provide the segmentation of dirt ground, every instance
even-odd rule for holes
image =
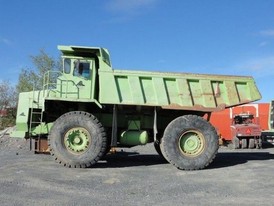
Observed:
[[[65,168],[55,163],[50,155],[36,155],[29,151],[29,142],[21,139],[10,138],[7,132],[0,131],[0,205],[113,205],[175,205],[274,205],[274,147],[259,149],[232,150],[228,147],[221,147],[217,156],[214,161],[208,168],[197,171],[182,171],[167,163],[156,153],[152,144],[120,150],[115,154],[107,156],[92,168],[86,169],[75,169]]]

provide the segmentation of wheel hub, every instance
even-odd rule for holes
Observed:
[[[75,154],[81,154],[85,152],[89,146],[91,142],[91,137],[86,129],[81,127],[76,127],[78,128],[72,128],[66,132],[64,140],[64,144],[67,149],[71,152]]]
[[[75,145],[76,144],[79,144],[81,141],[80,137],[76,136],[73,141]]]
[[[191,156],[196,156],[200,154],[203,150],[204,146],[204,140],[203,135],[199,132],[192,130],[190,131],[188,131],[182,134],[179,139],[179,146],[180,150],[184,155]]]

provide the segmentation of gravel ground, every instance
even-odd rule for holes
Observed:
[[[2,131],[0,135],[0,205],[113,205],[160,205],[267,205],[274,205],[274,148],[270,147],[259,150],[254,149],[238,150],[233,150],[226,147],[221,147],[217,156],[212,164],[207,169],[196,171],[182,171],[167,163],[154,151],[153,144],[134,147],[130,149],[119,149],[116,154],[108,155],[91,169],[75,169],[65,168],[55,163],[50,155],[36,155],[29,151],[29,141],[13,138]]]

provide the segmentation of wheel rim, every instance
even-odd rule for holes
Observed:
[[[71,129],[66,132],[64,140],[64,144],[68,151],[69,151],[75,154],[81,154],[85,152],[86,152],[90,145],[91,141],[91,137],[88,131],[84,128],[80,127],[76,127]]]
[[[182,153],[187,156],[191,156],[192,157],[197,156],[202,153],[203,150],[205,145],[205,140],[203,135],[199,132],[194,130],[190,130],[190,131],[185,132],[180,136],[178,144],[179,144],[179,148]]]

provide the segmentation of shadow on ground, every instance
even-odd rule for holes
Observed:
[[[157,154],[142,154],[135,152],[116,152],[118,153],[108,155],[97,163],[96,165],[92,166],[92,168],[114,168],[127,167],[146,166],[157,165],[164,164],[168,164],[168,162],[159,155]]]
[[[220,168],[229,167],[237,165],[246,163],[250,161],[258,160],[262,161],[267,160],[274,160],[274,154],[272,154],[268,152],[246,152],[243,151],[239,152],[230,152],[218,153],[215,159],[209,166],[207,169],[211,169]]]
[[[160,156],[156,154],[140,154],[136,152],[119,152],[115,154],[108,155],[102,160],[92,167],[95,168],[115,168],[126,167],[147,166],[166,164],[170,164]],[[205,169],[214,169],[219,168],[230,167],[241,164],[244,164],[250,161],[254,161],[258,160],[262,161],[267,160],[274,160],[274,155],[268,152],[264,152],[257,150],[253,152],[245,152],[242,150],[238,152],[232,151],[234,152],[222,152],[217,154],[215,160]]]

